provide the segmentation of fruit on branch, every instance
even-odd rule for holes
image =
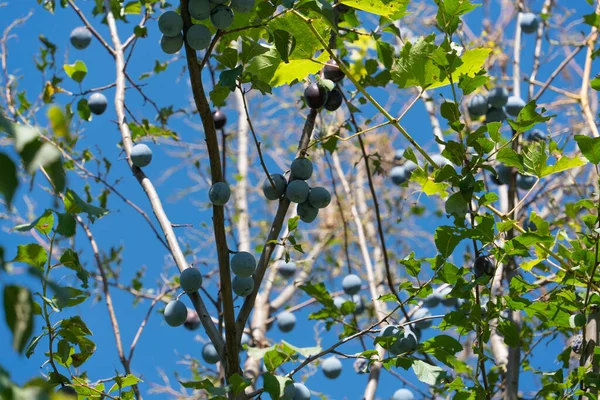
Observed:
[[[342,80],[345,76],[344,72],[342,72],[338,65],[336,61],[332,59],[330,59],[323,68],[323,76],[328,79],[334,82],[338,82]]]
[[[164,318],[168,325],[175,327],[182,325],[186,321],[188,313],[187,308],[184,303],[178,300],[175,300],[168,303],[164,311]]]
[[[265,197],[269,200],[276,200],[281,198],[286,191],[287,185],[287,181],[283,175],[279,174],[270,174],[271,178],[275,186],[274,188],[271,182],[268,178],[264,178],[262,185],[262,190]]]
[[[183,28],[183,21],[181,17],[177,12],[171,10],[161,14],[158,20],[158,27],[161,33],[165,36],[170,37],[174,37],[180,34]]]
[[[307,223],[311,223],[315,220],[318,215],[318,209],[311,204],[308,200],[307,200],[302,203],[298,204],[297,211],[298,215],[303,222]]]
[[[75,28],[70,34],[70,41],[74,48],[82,50],[88,47],[91,42],[92,38],[92,33],[88,28],[84,26],[80,26]]]
[[[206,343],[203,348],[202,351],[202,357],[204,361],[210,364],[215,364],[220,361],[221,361],[220,357],[216,349],[212,343]]]
[[[278,260],[277,265],[278,272],[285,278],[290,278],[294,276],[296,272],[297,267],[295,262],[292,261],[286,262],[283,260]]]
[[[529,13],[520,13],[518,17],[520,26],[523,32],[528,34],[533,33],[537,31],[539,25],[539,21],[536,15],[528,12]]]
[[[187,330],[195,330],[197,329],[201,326],[201,322],[199,317],[195,310],[187,308],[187,312],[188,312],[186,320],[183,325]]]
[[[300,383],[294,383],[295,391],[294,395],[292,400],[310,400],[311,394],[310,396],[310,391],[304,384]]]
[[[251,12],[255,5],[255,0],[232,0],[231,3],[231,7],[234,11],[242,13],[246,13]]]
[[[217,130],[222,129],[225,125],[227,121],[227,118],[225,113],[219,110],[215,110],[212,114],[214,125]]]
[[[137,144],[132,147],[130,154],[130,159],[133,165],[141,168],[149,165],[152,160],[152,151],[146,144],[140,143],[142,144]]]
[[[506,105],[505,106],[505,112],[509,115],[515,117],[516,117],[525,106],[526,104],[522,98],[515,96],[510,96],[507,101]]]
[[[365,304],[362,297],[359,295],[353,295],[352,297],[352,301],[353,301],[355,305],[354,314],[359,315],[364,313],[365,309]]]
[[[78,395],[76,390],[71,386],[62,386],[62,387],[58,389],[56,393],[60,394],[62,397],[60,398],[67,399],[76,400],[78,399]]]
[[[307,86],[304,92],[304,96],[306,103],[310,108],[314,109],[318,109],[324,106],[327,101],[328,95],[326,88],[321,86],[316,83],[312,83]]]
[[[529,190],[533,187],[537,180],[538,179],[534,176],[529,175],[517,174],[516,180],[516,184],[518,188],[525,190]]]
[[[354,295],[360,292],[362,283],[361,279],[358,275],[354,274],[349,274],[343,278],[342,282],[342,286],[344,291],[347,295]]]
[[[245,277],[235,276],[232,280],[232,289],[235,294],[242,297],[245,297],[251,294],[254,289],[254,279],[251,277]]]
[[[404,153],[405,149],[396,149],[394,152],[394,161],[399,161],[403,159],[404,157]]]
[[[342,371],[342,364],[340,360],[334,356],[326,358],[323,362],[321,366],[323,372],[325,376],[330,379],[335,379],[339,377]]]
[[[475,260],[474,265],[474,273],[476,278],[479,278],[483,276],[493,276],[495,268],[493,263],[489,257],[483,255],[479,255]]]
[[[390,177],[393,183],[397,185],[401,185],[407,181],[408,181],[408,176],[406,169],[402,166],[394,166],[390,171]]]
[[[107,99],[104,94],[96,92],[91,95],[88,99],[88,106],[91,112],[96,115],[100,115],[104,113],[107,108],[108,104]]]
[[[343,304],[347,301],[348,301],[347,299],[341,296],[337,296],[333,299],[334,303],[334,306],[338,308],[341,308]]]
[[[394,343],[390,348],[390,352],[397,355],[411,352],[416,350],[418,346],[418,340],[414,332],[406,327],[400,328],[396,335],[397,339]]]
[[[251,253],[244,251],[240,251],[233,256],[231,260],[231,267],[232,271],[236,276],[244,278],[249,277],[255,272],[257,263],[255,257]]]
[[[187,293],[193,293],[198,291],[201,287],[203,278],[199,270],[193,267],[189,267],[182,271],[180,275],[180,285],[182,290]]]
[[[287,384],[284,388],[282,397],[279,399],[284,400],[293,400],[294,398],[295,393],[296,389],[293,382],[289,381],[288,380]],[[264,373],[268,372],[268,371],[263,363],[263,371]]]
[[[200,24],[196,24],[191,26],[186,33],[186,40],[189,46],[196,50],[201,50],[205,49],[209,46],[211,39],[211,34],[209,29],[204,25]]]
[[[309,185],[303,180],[294,180],[287,185],[286,193],[286,197],[291,201],[299,204],[305,202],[308,198],[309,193],[310,189]]]
[[[309,159],[301,157],[303,158],[296,158],[291,164],[290,171],[291,169],[291,175],[292,179],[297,179],[306,180],[310,178],[313,172],[313,164]]]
[[[469,101],[467,107],[469,114],[472,119],[476,119],[486,114],[488,107],[488,101],[487,97],[481,94],[475,94]]]
[[[492,176],[492,180],[497,184],[500,185],[504,185],[509,184],[512,174],[512,168],[509,167],[505,165],[501,165],[496,168],[496,170],[497,176]]]
[[[277,317],[277,325],[280,330],[285,333],[289,332],[294,329],[296,322],[296,316],[290,312],[284,311],[279,313]]]
[[[422,307],[417,309],[412,316],[412,320],[416,320],[431,316],[430,310],[426,307]],[[410,325],[413,330],[418,329],[427,329],[432,326],[433,322],[430,318],[429,320],[425,320],[416,322]]]
[[[230,7],[223,5],[219,5],[213,9],[210,14],[210,20],[213,25],[218,29],[223,30],[228,28],[233,22],[234,16],[233,12]]]
[[[164,35],[161,38],[161,49],[167,54],[174,54],[178,52],[182,48],[183,44],[183,35],[180,33],[175,36],[171,37]]]
[[[209,198],[211,202],[215,205],[222,206],[226,204],[229,200],[231,195],[231,190],[229,186],[226,182],[218,182],[213,184],[209,190]]]
[[[327,100],[324,106],[325,109],[329,111],[335,111],[342,105],[343,101],[343,97],[339,89],[335,88],[335,89],[329,92],[328,95]]]
[[[209,17],[211,9],[210,4],[208,0],[189,0],[188,9],[190,14],[194,19],[199,20],[203,20]]]
[[[403,388],[402,388],[393,393],[392,400],[414,400],[414,394],[410,390]]]
[[[508,100],[509,94],[506,88],[502,87],[494,87],[489,91],[487,101],[488,99],[488,104],[492,107],[497,108],[501,108],[505,106]]]
[[[310,189],[308,200],[312,206],[319,209],[326,208],[330,204],[331,200],[331,195],[328,190],[322,187],[314,187]]]
[[[587,322],[585,315],[581,314],[577,313],[579,314],[574,314],[570,316],[569,321],[571,328],[581,328],[585,326]]]
[[[434,292],[426,297],[423,301],[423,306],[428,308],[432,308],[437,307],[440,303],[441,300],[437,291],[434,291]]]
[[[546,135],[539,129],[534,129],[532,130],[527,132],[525,136],[525,139],[529,141],[545,141],[546,139]]]
[[[489,108],[486,114],[485,122],[487,123],[496,122],[502,122],[506,119],[506,115],[503,109],[499,108],[492,107],[490,108]]]
[[[572,350],[577,354],[580,354],[583,348],[584,341],[583,340],[583,336],[582,334],[578,334],[573,337],[571,345]]]

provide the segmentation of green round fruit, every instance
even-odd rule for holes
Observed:
[[[307,200],[302,203],[298,204],[297,211],[298,215],[302,221],[306,223],[310,223],[314,221],[318,215],[318,209],[315,207]]]
[[[245,297],[251,294],[254,289],[254,279],[251,277],[243,277],[235,276],[232,281],[232,288],[234,293],[239,296]]]
[[[306,201],[308,197],[310,189],[309,185],[303,180],[294,180],[288,184],[286,191],[286,195],[289,200],[298,204],[302,203]]]
[[[210,364],[215,364],[221,360],[219,355],[216,349],[212,343],[209,343],[205,344],[202,350],[202,356],[205,362],[206,362]]]
[[[181,272],[180,277],[180,283],[181,289],[187,293],[197,292],[201,288],[203,278],[199,270],[195,268],[191,267]]]
[[[211,34],[209,29],[204,25],[200,24],[196,24],[191,26],[186,33],[186,40],[189,46],[196,50],[201,50],[205,49],[209,46],[211,39]]]
[[[141,168],[149,165],[152,159],[152,151],[147,145],[142,143],[143,144],[137,144],[132,147],[130,155],[130,159],[133,164],[134,165]]]
[[[283,175],[279,174],[270,174],[271,178],[275,186],[274,188],[271,182],[268,178],[264,178],[262,185],[262,190],[265,197],[269,200],[276,200],[281,198],[286,191],[287,185],[287,181]]]
[[[362,279],[357,275],[353,274],[349,274],[343,278],[342,285],[344,292],[349,295],[353,295],[358,294],[360,290],[362,285]]]
[[[240,251],[233,256],[231,260],[231,267],[232,271],[236,276],[241,277],[249,277],[255,272],[257,263],[255,258],[250,252]]]
[[[181,326],[186,321],[188,313],[186,306],[180,300],[175,300],[168,303],[164,311],[164,317],[167,324],[174,327]]]
[[[322,187],[314,187],[310,189],[308,200],[312,206],[319,209],[326,208],[330,204],[331,200],[331,196],[330,192],[326,189]]]
[[[77,49],[81,50],[87,48],[91,42],[92,38],[92,34],[88,28],[84,26],[80,26],[75,28],[70,35],[70,41],[73,46]]]
[[[228,28],[233,22],[234,16],[233,12],[230,7],[223,5],[219,5],[213,9],[210,14],[210,19],[212,24],[218,29],[223,30]]]
[[[231,7],[234,11],[242,13],[246,13],[251,12],[255,5],[255,0],[231,0]]]
[[[224,182],[218,182],[211,186],[209,193],[209,198],[211,202],[215,205],[222,206],[226,204],[229,200],[231,195],[231,190],[228,184]]]
[[[313,172],[313,165],[311,161],[306,158],[302,157],[300,158],[296,158],[291,164],[290,171],[291,169],[291,175],[293,179],[297,179],[306,180],[310,178]]]
[[[183,21],[180,15],[176,12],[171,10],[164,13],[159,17],[158,24],[159,29],[162,34],[168,37],[174,37],[180,34],[183,28]]]
[[[210,4],[208,0],[190,0],[188,5],[188,9],[190,14],[194,19],[199,20],[203,20],[209,17],[211,9]]]
[[[104,113],[107,108],[108,104],[107,99],[102,93],[98,93],[96,92],[91,95],[88,99],[88,106],[91,112],[96,115],[100,115]]]
[[[161,49],[167,54],[174,54],[178,52],[182,48],[183,44],[183,35],[180,33],[175,36],[171,37],[164,35],[161,38]]]

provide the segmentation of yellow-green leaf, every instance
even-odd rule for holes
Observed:
[[[300,81],[302,80],[311,74],[315,74],[324,66],[320,63],[326,62],[329,58],[328,53],[324,52],[315,60],[306,60],[302,59],[294,60],[290,60],[289,63],[280,63],[276,70],[274,75],[270,83],[272,87],[276,87],[289,84],[297,80]]]
[[[458,82],[460,76],[465,75],[473,77],[479,72],[489,56],[491,49],[489,48],[477,48],[475,49],[467,50],[461,57],[463,64],[458,67],[452,74],[453,82]],[[449,85],[451,81],[447,78],[440,82],[433,84],[427,88],[434,88]]]
[[[68,76],[76,82],[81,83],[87,74],[87,67],[85,63],[81,60],[77,60],[74,64],[65,64],[63,68]]]
[[[410,0],[340,0],[339,3],[361,10],[392,19],[399,19],[406,15],[406,10]]]

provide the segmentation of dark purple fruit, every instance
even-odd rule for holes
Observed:
[[[216,129],[222,129],[225,125],[227,121],[227,119],[226,114],[219,110],[217,110],[213,112],[212,117],[213,115],[214,124]]]
[[[345,76],[344,72],[341,71],[336,61],[332,59],[327,62],[323,69],[324,77],[334,82],[338,82],[342,80]]]
[[[334,111],[338,109],[341,105],[343,101],[343,98],[341,93],[337,88],[329,92],[327,100],[325,104],[324,108],[329,111]]]
[[[474,272],[477,279],[485,275],[490,276],[494,273],[494,266],[491,260],[486,256],[480,256],[476,258],[474,265]]]
[[[304,91],[304,96],[306,103],[310,108],[314,109],[318,109],[324,106],[326,102],[328,97],[327,90],[315,83],[311,83]]]

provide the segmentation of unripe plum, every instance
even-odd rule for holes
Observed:
[[[232,288],[234,293],[239,296],[245,297],[251,294],[254,289],[254,279],[251,277],[243,277],[235,276],[232,281]]]
[[[393,183],[397,185],[400,185],[404,183],[408,180],[408,176],[406,169],[402,166],[394,166],[390,171],[390,177]]]
[[[425,307],[422,307],[415,311],[411,318],[415,320],[431,316],[429,309]],[[411,328],[424,329],[426,329],[432,326],[433,321],[431,320],[422,320],[424,321],[419,321],[413,324],[411,324]]]
[[[74,48],[81,50],[87,48],[91,42],[92,38],[91,32],[88,28],[84,26],[74,28],[70,35],[70,41]]]
[[[249,277],[255,272],[256,266],[256,260],[254,256],[250,253],[245,251],[240,251],[233,256],[231,260],[231,268],[233,272],[236,276],[244,278]]]
[[[246,13],[251,12],[255,5],[255,0],[232,0],[231,3],[231,7],[234,11],[242,13]]]
[[[529,190],[533,187],[537,180],[538,179],[534,176],[529,175],[517,174],[516,180],[516,184],[518,188],[525,190]]]
[[[486,114],[486,117],[485,121],[486,123],[497,122],[501,122],[505,120],[506,119],[506,115],[503,109],[501,108],[497,108],[491,107]]]
[[[292,261],[286,262],[283,260],[279,260],[278,264],[278,272],[285,278],[290,278],[294,276],[296,272],[297,267],[295,262]]]
[[[522,31],[528,34],[533,33],[537,31],[539,25],[539,21],[536,15],[532,13],[520,13],[519,18],[519,23]]]
[[[394,393],[392,397],[392,400],[414,400],[414,394],[410,390],[403,388],[401,388]]]
[[[470,98],[467,106],[469,114],[472,119],[476,119],[486,114],[488,107],[488,101],[487,97],[481,94],[477,94]]]
[[[224,182],[217,182],[210,187],[209,194],[209,199],[214,205],[223,206],[230,200],[231,190],[228,184]]]
[[[186,320],[184,323],[184,327],[189,330],[194,330],[198,329],[201,325],[201,322],[199,317],[195,310],[189,309],[188,307],[187,312],[188,312]]]
[[[499,185],[505,185],[509,183],[512,175],[512,169],[509,167],[505,165],[501,165],[496,168],[497,178],[493,177],[494,182]]]
[[[360,292],[362,282],[361,278],[357,275],[353,274],[349,274],[343,278],[342,285],[344,292],[349,295],[354,295]]]
[[[188,7],[189,12],[192,17],[197,20],[203,20],[209,17],[211,9],[210,4],[208,0],[190,0]]]
[[[210,20],[213,25],[218,29],[223,30],[228,28],[233,22],[234,16],[233,12],[230,7],[223,5],[218,5],[211,11],[210,16]]]
[[[298,215],[303,222],[307,223],[311,223],[315,220],[318,215],[318,209],[311,204],[308,200],[307,200],[297,205],[297,211]]]
[[[311,161],[306,158],[302,157],[300,158],[296,158],[291,164],[290,171],[291,169],[291,175],[293,179],[297,179],[306,180],[310,178],[313,172],[313,165]]]
[[[306,103],[310,108],[314,109],[318,109],[324,106],[327,100],[328,96],[327,90],[316,83],[313,83],[306,87],[304,92],[304,96]]]
[[[130,154],[130,159],[133,164],[134,165],[141,168],[149,165],[152,160],[152,151],[146,144],[140,143],[142,144],[137,144],[132,147]]]
[[[291,201],[299,204],[305,202],[308,198],[309,193],[310,189],[309,185],[303,180],[294,180],[287,185],[286,193],[286,197]]]
[[[345,76],[344,72],[342,72],[335,60],[332,59],[327,62],[323,68],[323,72],[325,79],[328,79],[334,82],[338,82],[342,80]]]
[[[164,318],[168,325],[175,327],[182,325],[186,321],[188,313],[187,308],[180,300],[175,300],[168,303],[164,311]]]
[[[180,283],[181,289],[187,293],[197,292],[201,288],[203,278],[199,270],[193,267],[189,267],[182,271],[180,275]]]
[[[347,301],[348,301],[347,299],[341,296],[337,296],[333,299],[334,303],[334,306],[337,308],[341,308],[343,304]]]
[[[159,18],[158,23],[158,27],[161,33],[165,36],[170,37],[174,37],[180,34],[183,28],[183,21],[181,17],[177,12],[171,10],[163,13]]]
[[[529,141],[545,141],[546,139],[546,135],[541,130],[537,129],[533,129],[533,130],[527,132],[526,136],[525,134],[525,139]]]
[[[293,400],[294,398],[296,389],[294,384],[293,382],[288,384],[284,387],[284,391],[283,395],[282,400]]]
[[[423,301],[423,306],[429,308],[433,308],[439,305],[440,303],[440,297],[439,297],[437,292],[435,290],[434,292],[426,297]]]
[[[502,87],[494,87],[489,91],[488,96],[488,103],[491,107],[498,108],[502,108],[506,104],[508,100],[509,94],[506,88]]]
[[[262,185],[262,190],[265,197],[269,200],[276,200],[281,198],[286,191],[287,185],[287,181],[283,175],[279,174],[271,174],[271,177],[275,185],[275,189],[268,178],[264,178]]]
[[[174,54],[178,52],[182,48],[183,44],[183,35],[180,33],[172,37],[164,35],[161,38],[161,49],[167,54]]]
[[[354,301],[355,307],[354,314],[359,315],[365,312],[365,304],[362,297],[359,295],[353,295],[352,298],[353,303]]]
[[[322,187],[314,187],[310,190],[308,199],[311,205],[316,208],[320,209],[325,208],[330,204],[331,200],[331,196],[330,192],[326,189]]]
[[[209,46],[211,39],[211,34],[209,29],[204,25],[200,24],[196,24],[191,26],[186,33],[186,40],[189,46],[196,50],[201,50],[205,49]]]
[[[91,95],[88,99],[88,106],[91,112],[96,115],[100,115],[104,113],[107,108],[108,103],[106,97],[101,93],[96,92]]]
[[[336,88],[334,89],[328,93],[328,97],[326,102],[324,106],[325,109],[329,111],[335,111],[342,105],[343,101],[343,97],[340,91]]]
[[[306,386],[301,383],[294,383],[295,389],[295,393],[293,399],[294,400],[310,400],[311,394],[310,396],[310,391]]]
[[[342,363],[337,357],[333,356],[332,357],[326,358],[323,362],[321,366],[323,372],[326,377],[330,379],[335,379],[339,377],[342,371]]]
[[[418,346],[418,341],[415,333],[405,327],[404,329],[400,329],[398,335],[397,333],[398,340],[391,346],[390,351],[396,355],[411,352],[416,350]]]
[[[404,153],[405,149],[396,149],[394,152],[394,161],[399,161],[403,159],[404,155]]]
[[[507,101],[506,105],[505,106],[505,112],[509,115],[515,117],[516,117],[525,106],[526,104],[522,98],[515,96],[510,96]]]
[[[216,349],[212,343],[206,343],[203,348],[202,351],[202,356],[205,362],[206,362],[210,364],[215,364],[220,361],[221,361],[220,357]]]
[[[277,315],[277,325],[280,330],[285,333],[289,332],[294,329],[296,322],[296,316],[290,312],[284,311]]]
[[[219,110],[215,110],[212,115],[214,123],[215,128],[218,130],[218,129],[222,129],[225,125],[227,121],[227,118],[225,113]]]

